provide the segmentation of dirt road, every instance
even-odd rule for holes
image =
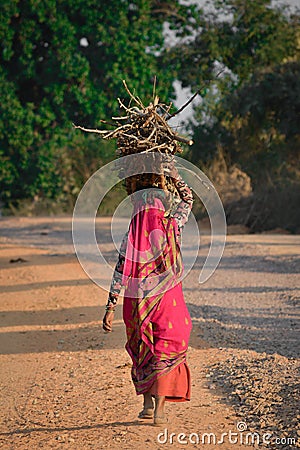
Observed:
[[[208,237],[204,235],[199,257],[194,268],[184,282],[185,298],[193,320],[193,329],[188,357],[193,383],[192,398],[189,403],[167,406],[170,423],[160,429],[152,426],[150,422],[138,420],[137,415],[141,408],[141,399],[135,395],[130,378],[130,360],[124,349],[125,336],[119,304],[113,333],[106,335],[100,327],[107,293],[89,280],[74,254],[71,238],[71,220],[67,218],[12,219],[2,218],[0,224],[1,301],[0,306],[1,327],[0,354],[1,411],[0,446],[4,449],[109,449],[218,448],[226,450],[252,448],[300,448],[298,371],[299,367],[299,258],[300,236],[263,234],[228,236],[225,252],[218,270],[209,281],[202,286],[198,284],[199,271],[208,247]]]

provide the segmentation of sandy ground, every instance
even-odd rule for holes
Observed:
[[[228,236],[225,252],[219,267],[211,279],[202,286],[198,285],[198,277],[209,243],[208,237],[204,236],[196,265],[184,282],[185,298],[193,320],[193,328],[188,357],[192,375],[192,398],[189,403],[167,404],[169,423],[160,429],[153,426],[151,422],[138,420],[137,415],[141,408],[141,398],[136,396],[130,378],[130,360],[124,348],[125,334],[121,316],[121,303],[118,307],[113,334],[103,334],[101,324],[107,293],[91,282],[77,261],[71,242],[71,218],[3,218],[0,222],[0,274],[1,296],[0,310],[1,324],[0,356],[1,410],[0,446],[4,449],[112,449],[217,448],[224,449],[266,448],[291,449],[300,448],[299,415],[299,260],[300,236],[263,234]],[[98,227],[108,226],[105,220]]]

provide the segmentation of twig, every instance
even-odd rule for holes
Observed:
[[[164,112],[163,118],[166,119],[166,118],[169,114],[169,112],[173,104],[171,101],[167,108],[164,108],[161,104],[160,107]]]
[[[190,139],[185,138],[178,135],[172,135],[173,139],[179,142],[181,142],[189,145],[190,146],[194,144],[194,141]]]
[[[202,90],[206,87],[206,83],[205,85],[201,86],[186,103],[178,110],[174,113],[168,116],[166,120],[169,120],[180,113],[194,100],[196,96],[200,94]],[[217,73],[216,78],[218,78],[221,73],[223,73],[225,69],[223,69]]]
[[[130,97],[138,104],[142,107],[143,110],[144,108],[144,106],[139,98],[136,98],[130,91],[127,85],[125,80],[123,80],[123,83],[126,90]]]
[[[123,116],[117,117],[118,116],[113,116],[112,119],[117,121],[120,120],[126,120],[130,117],[127,116]],[[101,122],[103,122],[102,119]]]
[[[144,153],[145,151],[145,153],[152,152],[154,150],[156,150],[162,148],[167,144],[163,143],[162,144],[152,147],[151,147],[143,152],[140,153]]]
[[[157,79],[155,74],[154,76],[153,89],[153,95],[152,93],[153,100],[154,105],[155,103],[156,87],[156,83]]]
[[[107,133],[109,131],[105,130],[92,129],[88,129],[84,127],[77,125],[75,125],[74,123],[72,124],[75,129],[79,129],[86,132],[91,132],[95,133],[102,134],[102,135]]]
[[[116,124],[111,122],[105,121],[107,120],[100,119],[100,122],[103,123],[113,126],[117,125]],[[114,119],[113,117],[112,119]]]

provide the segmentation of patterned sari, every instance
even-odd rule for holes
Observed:
[[[126,348],[133,362],[132,377],[137,394],[142,394],[150,390],[153,385],[163,376],[169,374],[185,362],[191,328],[191,319],[184,301],[181,282],[183,267],[179,244],[179,234],[176,219],[164,217],[165,210],[162,201],[158,198],[141,198],[135,202],[133,216],[130,224],[127,243],[122,284],[126,286],[124,295],[123,316],[126,327],[127,339]]]

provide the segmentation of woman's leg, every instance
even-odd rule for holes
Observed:
[[[147,408],[153,409],[154,407],[152,397],[153,396],[149,393],[151,392],[147,392],[143,394],[144,398],[144,409],[149,409]]]
[[[161,396],[157,395],[155,397],[155,406],[154,417],[158,417],[163,418],[164,416],[164,410],[165,400],[165,396]]]

